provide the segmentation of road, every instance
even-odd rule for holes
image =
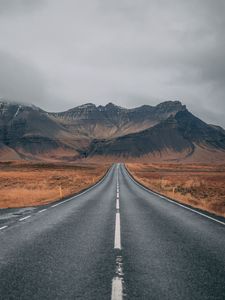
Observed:
[[[8,210],[1,212],[0,235],[0,299],[30,299],[110,299],[114,300],[129,299],[180,299],[184,300],[225,299],[225,224],[224,219],[215,219],[178,205],[148,191],[133,181],[122,164],[113,166],[100,183],[83,193],[67,200],[43,207],[25,210],[22,215],[14,213],[12,219],[3,216],[9,214]]]

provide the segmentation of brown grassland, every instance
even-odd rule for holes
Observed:
[[[109,167],[109,164],[64,164],[33,162],[0,162],[0,208],[23,207],[37,205],[43,205],[53,201],[59,200],[60,198],[75,194],[89,187],[101,179],[104,175]]]
[[[197,208],[225,217],[225,165],[174,164],[155,164],[127,163],[126,166],[135,179],[145,186],[168,197]]]

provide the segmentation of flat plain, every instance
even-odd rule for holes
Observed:
[[[89,187],[101,179],[104,175],[109,167],[107,164],[72,164],[54,163],[32,162],[23,162],[20,161],[16,162],[0,162],[0,208],[24,207],[38,205],[43,205],[77,193]]]
[[[126,166],[136,180],[150,189],[175,200],[217,215],[225,216],[225,165],[201,164],[157,164],[135,163],[127,163]]]

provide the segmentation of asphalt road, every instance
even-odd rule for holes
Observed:
[[[221,219],[212,219],[162,198],[146,190],[134,182],[127,173],[123,165],[114,165],[104,179],[93,188],[80,195],[65,201],[43,207],[16,211],[2,210],[0,214],[0,299],[30,299],[111,299],[115,300],[128,299],[159,299],[184,300],[225,299],[225,221]]]

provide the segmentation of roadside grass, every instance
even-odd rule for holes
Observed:
[[[60,199],[60,198],[75,194],[93,185],[103,177],[110,165],[108,164],[62,164],[15,162],[10,162],[6,163],[0,163],[0,208],[22,207],[46,204]]]
[[[225,217],[225,165],[217,165],[177,164],[152,164],[128,163],[126,165],[128,169],[134,177],[134,178],[145,186],[168,197],[178,201],[209,212]]]

